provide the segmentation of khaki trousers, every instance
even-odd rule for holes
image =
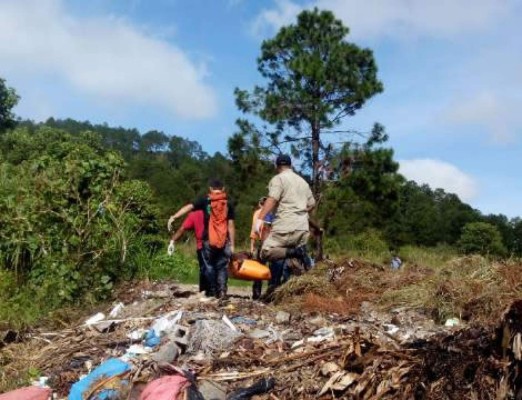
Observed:
[[[286,250],[289,248],[295,248],[306,244],[309,237],[309,231],[276,232],[271,231],[267,239],[263,243],[261,250],[261,258],[267,260],[272,261],[281,260],[286,258]]]

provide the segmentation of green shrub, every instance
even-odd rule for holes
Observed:
[[[358,234],[337,236],[333,238],[326,236],[324,243],[324,254],[331,258],[350,257],[364,258],[371,261],[380,262],[388,262],[391,255],[389,245],[383,238],[382,233],[376,230],[370,229]]]
[[[502,256],[506,255],[507,251],[502,241],[501,235],[497,227],[491,224],[483,222],[473,222],[465,225],[458,243],[458,246],[461,251],[466,254],[470,254],[493,255]]]
[[[154,212],[150,205],[152,193],[144,182],[126,180],[124,176],[125,164],[118,154],[103,150],[96,136],[88,132],[74,137],[56,129],[42,128],[33,133],[20,129],[3,134],[0,138],[0,272],[8,277],[5,282],[16,281],[17,290],[5,290],[1,297],[3,308],[17,309],[21,313],[32,308],[27,299],[43,311],[79,301],[86,296],[93,300],[108,298],[115,282],[135,275],[134,265],[129,262],[129,255],[145,244],[143,238],[157,231]]]

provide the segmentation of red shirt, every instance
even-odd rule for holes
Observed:
[[[198,250],[202,249],[203,245],[203,234],[205,226],[204,221],[204,213],[201,209],[190,213],[183,222],[182,227],[186,230],[193,230],[196,238],[197,248]]]

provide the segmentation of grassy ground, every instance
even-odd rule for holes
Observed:
[[[39,322],[46,322],[61,318],[62,310],[66,312],[72,308],[76,308],[84,310],[94,307],[98,301],[88,294],[88,295],[63,308],[54,306],[42,288],[17,285],[13,274],[0,269],[0,331],[9,329],[22,330]],[[146,248],[133,255],[131,261],[133,270],[138,271],[132,278],[136,280],[161,281],[166,280],[190,284],[199,284],[199,268],[193,243],[187,242],[177,246],[175,254],[171,256],[167,255],[166,250],[153,254]],[[229,286],[250,287],[252,282],[229,279]],[[110,300],[110,296],[102,300]]]
[[[370,249],[346,251],[340,256],[331,261],[321,264],[310,274],[294,278],[277,294],[276,299],[283,303],[293,303],[296,308],[301,310],[346,313],[358,313],[361,302],[369,301],[380,306],[384,310],[402,307],[421,310],[428,313],[436,320],[443,323],[446,319],[456,317],[466,321],[482,323],[498,320],[502,313],[511,302],[522,297],[522,261],[513,259],[501,261],[479,256],[461,256],[447,246],[429,249],[409,246],[396,251],[404,262],[402,268],[397,271],[391,269],[389,265],[391,254],[386,251],[375,252]],[[327,280],[328,271],[340,270],[338,277],[332,281]]]
[[[439,321],[449,317],[460,317],[466,319],[487,319],[489,314],[496,313],[512,299],[522,295],[522,263],[515,260],[500,262],[480,257],[461,257],[449,247],[423,248],[408,246],[397,250],[404,263],[401,271],[393,271],[388,267],[392,256],[387,246],[374,237],[367,237],[360,243],[347,243],[348,247],[334,243],[327,243],[327,254],[339,265],[345,260],[363,260],[354,267],[348,266],[342,283],[333,288],[326,279],[327,269],[324,264],[302,279],[312,279],[307,282],[293,282],[288,286],[289,294],[280,294],[287,304],[295,297],[306,296],[310,310],[328,309],[333,312],[348,310],[356,313],[359,302],[367,300],[377,302],[385,308],[403,306],[430,310]],[[20,288],[13,297],[8,289],[14,285],[9,276],[0,274],[0,330],[9,328],[22,329],[42,321],[60,321],[70,308],[89,309],[96,306],[96,300],[86,297],[67,307],[63,313],[61,308],[50,307],[48,299],[38,294],[38,289]],[[147,249],[133,256],[134,268],[137,272],[133,280],[161,281],[166,280],[197,285],[199,278],[199,269],[193,243],[188,242],[178,245],[174,256],[167,256],[166,250],[152,255]],[[250,287],[252,283],[230,279],[229,286]]]
[[[142,278],[153,280],[178,280],[180,283],[195,284],[199,283],[199,267],[194,244],[190,242],[183,242],[176,246],[176,251],[173,256],[169,256],[165,253],[160,253],[153,256],[145,254],[146,260],[140,268],[140,274]],[[229,286],[250,286],[252,283],[229,278]]]

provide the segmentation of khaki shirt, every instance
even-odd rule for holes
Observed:
[[[271,179],[269,183],[269,196],[279,202],[275,214],[275,219],[272,227],[272,231],[279,232],[309,231],[308,210],[315,205],[315,201],[308,183],[291,169],[286,169]]]

